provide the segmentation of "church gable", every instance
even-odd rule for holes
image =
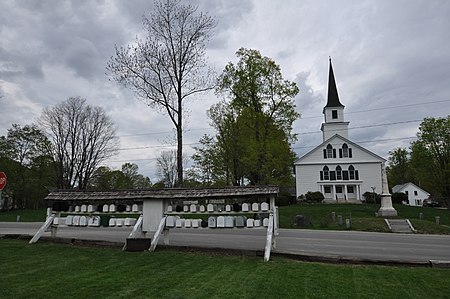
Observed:
[[[339,135],[335,135],[330,138],[299,159],[295,163],[296,165],[305,164],[320,164],[353,163],[360,163],[383,162],[386,160],[351,141]]]

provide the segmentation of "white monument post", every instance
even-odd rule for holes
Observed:
[[[382,171],[381,176],[382,174],[382,187],[381,202],[381,206],[379,210],[378,211],[378,216],[386,217],[390,217],[397,216],[397,212],[394,208],[392,204],[391,194],[389,192],[388,184],[387,180],[386,169],[384,163],[383,164],[381,170]]]

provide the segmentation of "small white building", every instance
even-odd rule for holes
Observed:
[[[424,190],[414,184],[410,182],[401,185],[397,185],[392,188],[392,192],[395,193],[405,193],[408,197],[408,204],[411,206],[422,206],[424,200],[429,198],[430,194]]]
[[[328,94],[327,103],[323,110],[325,121],[320,128],[323,134],[323,142],[318,146],[300,158],[295,162],[296,192],[297,197],[305,194],[309,191],[313,192],[320,191],[324,196],[326,201],[359,201],[364,200],[362,195],[366,192],[382,193],[382,174],[386,160],[361,146],[349,140],[348,133],[349,122],[344,119],[344,108],[339,99],[332,66],[330,58],[329,73]]]

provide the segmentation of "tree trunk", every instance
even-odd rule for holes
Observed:
[[[180,187],[184,185],[183,180],[183,158],[182,154],[183,154],[182,148],[183,150],[182,123],[182,104],[180,99],[178,105],[179,106],[178,115],[178,123],[176,127],[177,133],[177,178],[176,187]]]

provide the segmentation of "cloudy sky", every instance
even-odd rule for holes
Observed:
[[[218,25],[208,48],[209,63],[220,73],[228,61],[236,61],[234,52],[241,47],[252,48],[273,59],[280,65],[285,78],[294,81],[299,85],[300,94],[295,98],[297,109],[303,116],[294,125],[300,139],[293,146],[299,157],[322,142],[320,127],[323,120],[322,109],[325,104],[328,74],[328,57],[331,56],[341,101],[345,106],[345,117],[350,123],[349,138],[386,159],[389,151],[397,147],[408,147],[416,134],[421,120],[425,117],[446,117],[450,112],[450,0],[342,0],[338,1],[320,0],[199,0],[190,2],[217,19]],[[153,1],[146,0],[108,1],[73,1],[53,0],[15,1],[1,0],[0,6],[0,136],[5,135],[13,123],[24,125],[35,122],[44,108],[53,106],[72,96],[87,98],[88,104],[103,107],[117,125],[121,143],[119,154],[106,162],[109,167],[118,168],[125,162],[137,163],[141,173],[156,181],[155,159],[161,151],[174,148],[174,133],[170,121],[135,98],[131,92],[108,80],[105,68],[107,61],[114,53],[114,45],[127,45],[142,35],[142,14],[152,12]],[[200,95],[188,102],[189,111],[184,141],[187,156],[193,153],[192,148],[203,134],[213,134],[205,110],[219,100],[214,93]]]

